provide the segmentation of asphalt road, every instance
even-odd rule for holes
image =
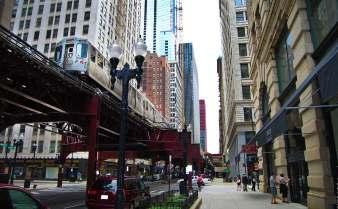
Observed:
[[[79,185],[73,184],[75,185],[69,185],[65,187],[61,188],[51,187],[53,188],[39,189],[36,191],[32,191],[32,194],[36,197],[43,203],[52,209],[85,209],[85,185]],[[155,196],[160,194],[168,190],[169,188],[168,184],[164,184],[159,182],[153,182],[149,184],[150,188],[150,192],[151,196]],[[171,185],[171,190],[178,190],[178,185],[179,184],[175,183]]]

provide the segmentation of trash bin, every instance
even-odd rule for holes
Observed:
[[[27,179],[25,179],[24,182],[24,188],[30,188],[30,186],[31,180]]]

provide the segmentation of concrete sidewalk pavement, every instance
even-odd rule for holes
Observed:
[[[308,208],[300,204],[294,203],[287,203],[271,204],[271,195],[269,194],[258,192],[237,192],[236,189],[235,183],[222,183],[218,181],[214,181],[210,186],[205,186],[202,190],[202,204],[201,209],[263,209],[306,209]]]

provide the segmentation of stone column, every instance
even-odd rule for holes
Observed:
[[[300,109],[300,115],[302,119],[302,134],[305,139],[306,149],[304,153],[305,155],[305,159],[308,164],[309,175],[307,176],[309,190],[307,200],[308,209],[331,209],[335,202],[333,183],[333,179],[330,164],[330,156],[325,131],[325,125],[321,110],[318,108],[306,108],[304,109]],[[313,69],[315,64],[311,56],[313,52],[313,45],[311,39],[310,28],[308,20],[305,0],[296,0],[287,22],[292,38],[292,44],[291,46],[294,53],[294,60],[293,65],[297,75],[297,87],[302,83]],[[320,104],[316,83],[312,83],[300,96],[300,102],[299,106],[304,106]]]

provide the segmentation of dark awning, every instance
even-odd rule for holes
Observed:
[[[338,58],[338,40],[333,45],[332,49],[327,54],[314,68],[314,69],[283,105],[281,108],[273,117],[268,123],[263,126],[248,144],[253,143],[255,140],[259,146],[261,146],[271,141],[276,137],[281,135],[288,130],[286,115],[287,115],[288,107],[294,106],[297,99],[313,80],[318,76],[319,83],[320,87],[320,91],[323,102],[324,102],[336,95],[337,95],[338,91]]]

